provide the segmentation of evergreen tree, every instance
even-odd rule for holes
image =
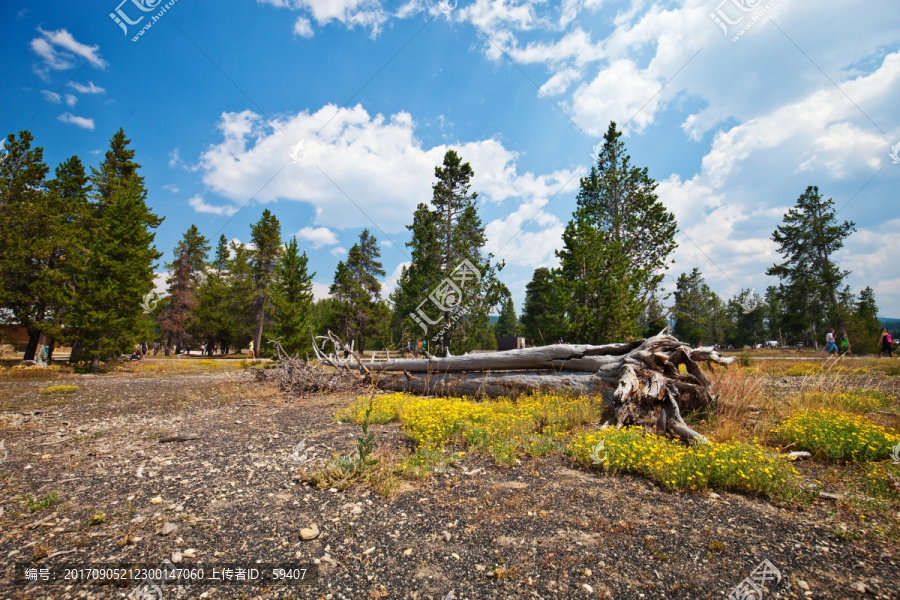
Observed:
[[[836,334],[839,339],[843,329],[847,331],[854,354],[875,353],[880,350],[878,342],[880,338],[881,323],[878,317],[878,309],[874,292],[870,286],[861,291],[856,299],[853,311],[845,320],[845,324],[841,331],[836,329]]]
[[[272,286],[272,303],[273,337],[280,340],[283,348],[290,354],[300,355],[311,350],[312,339],[311,334],[311,324],[313,296],[312,291],[312,279],[316,272],[308,273],[308,259],[306,253],[300,253],[295,237],[285,247],[275,271]]]
[[[521,319],[522,327],[522,335],[536,345],[547,345],[554,344],[568,335],[568,324],[566,320],[566,310],[567,302],[564,296],[566,287],[560,280],[559,276],[546,267],[541,267],[535,270],[531,281],[527,284],[525,302]]]
[[[197,339],[201,339],[218,346],[224,354],[236,338],[235,314],[234,309],[238,308],[233,301],[233,293],[228,281],[229,251],[225,236],[221,235],[217,243],[214,259],[206,268],[206,275],[197,290],[198,307],[194,311],[194,317],[190,324],[191,334]]]
[[[563,235],[564,248],[556,252],[561,261],[560,272],[568,288],[570,335],[578,342],[595,343],[632,338],[640,333],[642,316],[648,313],[676,245],[674,238],[677,228],[674,217],[659,200],[655,192],[657,184],[648,174],[648,169],[633,167],[613,121],[604,137],[604,145],[589,175],[581,179],[576,210]]]
[[[763,343],[769,339],[778,339],[766,337],[766,326],[765,322],[766,308],[761,297],[752,290],[746,290],[742,289],[740,293],[730,300],[725,308],[726,314],[727,327],[725,341],[738,347]]]
[[[9,155],[0,164],[0,304],[12,317],[12,321],[25,328],[29,338],[25,353],[25,360],[33,360],[40,337],[47,327],[46,321],[52,310],[56,272],[47,270],[54,250],[53,236],[56,232],[58,220],[52,211],[45,179],[49,169],[43,161],[43,147],[30,147],[34,136],[24,129],[17,140],[14,134],[8,135],[5,145]]]
[[[254,271],[251,261],[252,250],[239,243],[232,242],[230,246],[231,255],[228,261],[228,271],[227,280],[229,295],[226,305],[230,316],[228,346],[240,349],[254,339],[254,325],[257,321],[256,306],[257,290],[254,275]]]
[[[496,337],[505,336],[516,336],[517,332],[517,319],[512,298],[509,297],[502,301],[498,320],[494,325],[494,332]]]
[[[690,274],[684,273],[680,275],[676,283],[674,315],[676,322],[673,334],[681,340],[693,344],[711,345],[725,341],[725,320],[724,307],[720,299],[707,285],[699,269],[694,268]]]
[[[384,307],[381,301],[381,284],[379,279],[384,277],[385,273],[379,260],[380,254],[376,238],[365,228],[360,234],[359,241],[350,249],[346,263],[341,261],[337,266],[330,292],[337,303],[337,318],[342,338],[346,340],[355,340],[355,347],[360,353],[365,350],[366,340],[375,332],[378,318],[385,317]]]
[[[163,309],[160,313],[157,322],[164,339],[166,356],[174,344],[183,343],[190,347],[194,341],[188,332],[192,330],[191,324],[192,314],[199,306],[198,295],[199,289],[205,278],[205,271],[209,248],[208,239],[201,235],[196,225],[191,225],[173,251],[175,258],[173,262],[167,265],[170,271],[170,276],[167,280],[168,292]]]
[[[72,311],[72,326],[78,337],[72,356],[73,361],[88,357],[95,369],[99,367],[99,361],[126,349],[150,335],[149,321],[142,315],[142,300],[153,288],[155,262],[161,255],[152,244],[155,236],[152,230],[157,228],[164,220],[148,210],[143,179],[138,173],[140,165],[134,161],[135,150],[128,148],[129,142],[121,129],[114,135],[100,170],[92,168],[93,207],[91,241],[84,272],[83,288],[77,291],[77,301]]]
[[[261,344],[266,323],[266,314],[271,310],[269,305],[271,294],[270,286],[275,269],[279,261],[282,246],[280,222],[269,210],[265,208],[259,221],[251,226],[251,240],[253,247],[250,257],[255,294],[253,302],[255,322],[254,342],[257,353],[262,354]]]
[[[783,224],[778,226],[771,237],[785,261],[769,268],[765,273],[779,278],[783,282],[778,292],[784,307],[784,328],[793,336],[804,337],[807,344],[818,340],[818,336],[830,324],[840,330],[842,316],[838,300],[838,292],[849,271],[842,271],[832,257],[843,246],[845,240],[855,229],[854,222],[837,223],[832,199],[824,200],[816,186],[809,186],[783,218]]]
[[[470,191],[470,181],[474,174],[470,164],[464,162],[454,150],[447,150],[441,166],[436,167],[431,206],[419,205],[412,224],[413,238],[408,244],[413,250],[412,263],[403,273],[394,300],[395,314],[408,315],[409,335],[417,339],[421,334],[429,339],[429,347],[434,354],[449,349],[456,354],[480,347],[486,349],[497,346],[490,324],[488,313],[509,292],[496,277],[503,265],[491,265],[491,255],[484,256],[482,251],[485,241],[484,231],[475,203],[478,194]]]

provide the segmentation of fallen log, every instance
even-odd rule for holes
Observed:
[[[600,395],[615,414],[606,424],[620,426],[633,424],[654,427],[660,432],[687,440],[707,441],[703,436],[689,428],[681,416],[681,411],[705,410],[714,400],[711,382],[700,367],[700,363],[728,365],[735,359],[722,357],[711,347],[693,349],[665,333],[645,339],[624,343],[601,345],[575,345],[563,344],[516,350],[419,359],[395,359],[364,365],[352,349],[329,332],[316,354],[321,362],[347,373],[358,371],[365,381],[381,389],[429,395],[461,395],[477,397],[512,397],[533,392],[564,391],[577,394]],[[335,353],[325,355],[325,342],[333,343]],[[342,349],[346,359],[339,358]]]

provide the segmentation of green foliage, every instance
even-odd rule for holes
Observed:
[[[249,253],[249,260],[250,272],[253,290],[253,314],[255,321],[255,328],[253,338],[258,354],[266,350],[262,345],[263,335],[267,320],[266,315],[271,312],[270,302],[271,298],[271,285],[275,270],[280,258],[282,248],[280,223],[278,219],[266,208],[257,222],[251,225],[251,241],[252,247]]]
[[[193,341],[187,332],[192,330],[191,321],[199,304],[197,294],[204,278],[205,268],[210,247],[207,238],[201,235],[195,224],[190,226],[174,249],[175,260],[167,265],[171,275],[167,278],[168,294],[157,318],[157,322],[167,351],[174,345],[180,343],[188,344]]]
[[[891,433],[861,416],[826,409],[805,412],[793,415],[778,425],[772,432],[776,438],[796,449],[810,451],[819,459],[836,461],[870,461],[883,459],[889,456],[894,445],[900,443],[900,436]]]
[[[723,342],[726,324],[723,304],[718,296],[709,288],[698,269],[694,268],[690,274],[681,274],[676,283],[674,316],[677,321],[673,333],[681,340],[694,345],[702,342],[707,345]]]
[[[498,321],[494,325],[495,336],[515,336],[517,333],[517,319],[512,298],[507,298],[501,304],[501,308]]]
[[[62,502],[56,491],[52,491],[41,500],[34,498],[26,498],[26,510],[29,512],[37,512],[53,506]]]
[[[280,340],[282,346],[288,353],[302,356],[306,352],[311,351],[312,341],[310,329],[312,321],[312,279],[316,272],[308,273],[308,259],[306,253],[300,253],[296,239],[292,238],[290,242],[286,244],[279,263],[275,271],[272,286],[272,303],[273,337]]]
[[[341,337],[345,340],[355,339],[355,349],[360,352],[365,351],[366,341],[379,329],[377,321],[377,317],[387,317],[386,308],[381,300],[381,285],[378,279],[384,277],[385,273],[379,260],[380,252],[376,238],[365,228],[360,234],[358,242],[349,251],[347,261],[338,263],[330,290],[331,295],[336,300],[334,317]]]
[[[566,320],[566,302],[565,295],[566,287],[564,282],[560,281],[557,273],[545,267],[536,268],[531,281],[527,284],[524,308],[521,320],[523,336],[530,340],[533,345],[548,345],[556,343],[560,339],[564,339],[568,333],[568,324]]]

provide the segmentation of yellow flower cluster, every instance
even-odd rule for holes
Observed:
[[[39,392],[46,395],[55,394],[60,394],[75,393],[79,389],[77,385],[65,384],[55,385],[43,388]]]
[[[547,454],[555,449],[554,439],[582,424],[599,418],[603,410],[602,401],[598,398],[572,396],[556,393],[538,393],[513,400],[501,399],[481,402],[468,398],[423,398],[406,394],[398,393],[377,396],[373,399],[369,422],[383,423],[397,420],[402,423],[404,432],[421,448],[437,449],[448,443],[461,441],[493,456],[500,463],[514,463],[518,452],[527,452],[533,455]],[[362,422],[370,397],[360,396],[355,403],[336,416]]]
[[[884,392],[877,390],[851,390],[836,392],[815,392],[806,397],[806,402],[813,406],[825,406],[847,411],[864,413],[887,409],[893,402],[893,398]]]
[[[750,444],[737,442],[700,444],[687,446],[677,441],[644,432],[639,426],[578,433],[565,449],[577,460],[588,466],[600,467],[610,471],[642,474],[672,489],[704,490],[709,488],[726,489],[782,497],[792,495],[797,489],[798,474],[787,459],[770,452],[756,442]],[[602,440],[603,446],[601,465],[596,465],[593,450]]]
[[[798,413],[785,420],[772,430],[773,435],[782,442],[791,444],[798,449],[810,451],[819,458],[837,461],[869,461],[887,458],[893,445],[900,443],[900,437],[873,423],[865,417],[832,410],[826,409]]]

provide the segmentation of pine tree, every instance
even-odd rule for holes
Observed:
[[[376,238],[365,228],[361,233],[358,242],[350,249],[346,263],[341,261],[337,266],[330,292],[337,303],[337,317],[343,339],[347,340],[354,339],[356,348],[360,353],[365,350],[366,340],[376,331],[377,317],[385,317],[381,301],[381,284],[379,279],[384,277],[385,273],[379,260],[380,254]]]
[[[53,311],[55,271],[47,271],[54,249],[53,236],[57,229],[58,220],[52,211],[45,179],[49,169],[43,161],[43,147],[31,148],[32,133],[22,130],[17,140],[13,133],[8,136],[5,145],[9,155],[0,165],[0,306],[11,315],[14,322],[25,328],[29,338],[25,353],[25,360],[33,360],[41,334],[47,329],[46,321]]]
[[[282,247],[280,222],[269,210],[265,208],[259,221],[251,226],[251,240],[253,247],[250,257],[255,293],[253,302],[255,321],[254,343],[258,354],[262,353],[261,345],[266,321],[266,314],[271,310],[269,305],[271,294],[270,286],[274,272],[279,260]]]
[[[275,271],[272,286],[272,305],[273,337],[280,340],[282,347],[290,354],[301,354],[311,350],[312,342],[311,332],[313,295],[312,290],[312,279],[316,272],[308,273],[308,259],[306,253],[300,253],[295,237],[285,247]]]
[[[659,200],[655,192],[657,184],[648,174],[648,169],[633,167],[613,121],[605,134],[603,148],[589,175],[581,180],[576,209],[563,235],[564,248],[559,251],[561,281],[565,282],[570,303],[567,311],[570,324],[570,335],[576,342],[595,343],[628,339],[640,334],[642,316],[647,314],[670,262],[670,256],[676,246],[674,239],[677,228],[674,217]]]
[[[135,151],[128,148],[129,141],[120,128],[111,141],[111,147],[99,169],[92,169],[91,183],[93,196],[92,235],[81,289],[77,290],[78,300],[72,311],[72,326],[78,337],[71,359],[89,358],[95,369],[99,367],[99,361],[121,352],[150,335],[149,321],[142,315],[142,300],[153,288],[155,261],[162,257],[152,244],[155,236],[152,230],[158,227],[163,219],[150,212],[146,204],[146,193],[142,177],[138,175],[139,164],[133,161]]]
[[[174,261],[166,266],[170,269],[170,276],[167,280],[168,292],[164,306],[157,320],[160,330],[163,336],[166,356],[174,345],[179,344],[192,345],[193,339],[190,335],[192,314],[199,306],[198,291],[205,277],[205,269],[210,247],[207,238],[201,235],[196,225],[191,225],[173,251]]]
[[[558,275],[545,266],[536,269],[531,281],[527,284],[525,303],[521,319],[522,325],[522,334],[535,345],[547,345],[554,344],[568,335],[568,324],[566,318],[566,310],[567,302],[564,296],[565,287],[559,279]]]
[[[197,290],[198,307],[194,310],[194,318],[190,324],[191,334],[197,339],[203,339],[214,345],[218,345],[222,352],[227,352],[229,346],[234,343],[235,317],[232,291],[228,281],[229,250],[225,236],[221,235],[217,243],[214,259],[206,268],[206,276]]]
[[[512,298],[508,297],[502,302],[498,320],[494,325],[494,332],[496,337],[505,336],[517,336],[517,319]]]
[[[783,218],[783,224],[778,226],[771,237],[785,261],[768,268],[766,273],[782,280],[779,293],[784,308],[786,333],[806,338],[806,342],[818,341],[818,335],[829,324],[840,330],[842,316],[838,300],[838,291],[849,272],[840,269],[832,256],[843,246],[846,239],[855,229],[854,222],[837,223],[832,199],[824,200],[816,186],[809,186]]]
[[[761,297],[750,289],[742,289],[740,293],[728,301],[725,311],[727,324],[726,341],[738,347],[746,345],[753,345],[764,342],[768,339],[778,339],[766,336],[765,314],[768,313]]]
[[[231,256],[228,262],[228,273],[227,280],[229,295],[227,304],[230,330],[228,345],[240,348],[249,343],[254,337],[254,325],[257,321],[256,304],[257,291],[251,259],[252,250],[236,242],[232,242],[230,246]]]
[[[674,315],[676,323],[673,333],[681,340],[694,345],[698,344],[711,345],[725,341],[725,320],[724,307],[720,299],[707,285],[699,269],[695,268],[689,273],[681,274],[676,283]]]

